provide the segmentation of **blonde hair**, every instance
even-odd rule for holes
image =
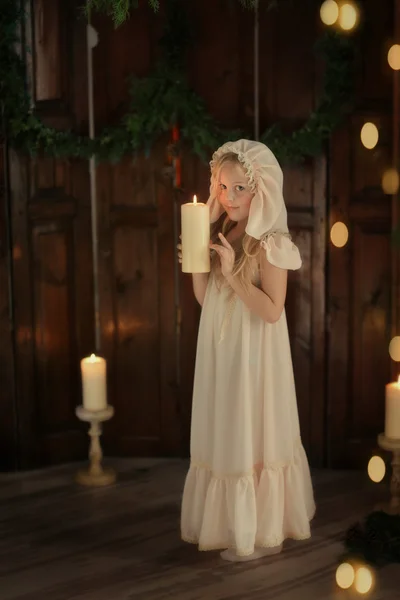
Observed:
[[[249,290],[254,276],[253,264],[253,259],[257,257],[259,253],[259,241],[245,233],[244,234],[240,245],[234,242],[232,245],[235,251],[235,261],[233,269],[233,275],[238,277],[244,289]],[[232,152],[222,155],[214,165],[214,175],[215,187],[214,192],[218,201],[219,192],[219,179],[221,170],[224,164],[229,163],[236,164],[243,168],[237,154]],[[224,213],[212,226],[211,231],[211,238],[213,243],[219,243],[218,233],[222,231],[223,235],[225,236],[236,227],[236,223],[230,220],[228,216]],[[224,281],[221,271],[220,264],[220,259],[215,251],[212,257],[212,269],[218,283],[222,285]]]

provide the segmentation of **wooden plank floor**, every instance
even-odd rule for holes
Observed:
[[[179,539],[179,521],[180,499],[187,463],[179,460],[123,460],[111,463],[119,470],[119,480],[114,486],[103,489],[86,489],[73,484],[73,477],[78,466],[67,466],[26,474],[0,475],[0,600],[161,600],[165,599],[188,600],[326,600],[350,598],[347,594],[336,589],[334,578],[337,558],[342,549],[340,538],[347,527],[371,509],[387,491],[386,486],[374,486],[363,473],[317,472],[313,474],[317,503],[317,515],[313,523],[313,538],[304,542],[287,542],[281,555],[245,564],[224,563],[216,552],[203,553]],[[393,565],[379,572],[375,590],[367,596],[371,600],[395,600],[400,598],[400,565]]]

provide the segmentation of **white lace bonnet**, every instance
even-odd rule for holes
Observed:
[[[239,160],[245,172],[250,188],[255,194],[251,203],[246,233],[256,239],[261,241],[273,263],[284,268],[297,269],[301,267],[301,259],[297,247],[292,243],[288,234],[287,213],[283,195],[283,175],[282,170],[275,156],[267,146],[259,142],[245,139],[241,139],[233,142],[228,142],[221,146],[213,155],[210,164],[211,171],[210,194],[207,204],[209,205],[211,222],[217,221],[224,211],[217,198],[218,188],[217,174],[215,168],[216,164],[223,155],[229,153],[237,154]],[[281,234],[278,241],[276,234]]]

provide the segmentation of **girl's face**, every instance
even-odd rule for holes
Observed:
[[[223,208],[226,212],[230,220],[238,222],[243,221],[248,219],[251,201],[254,195],[249,186],[243,169],[239,163],[227,162],[221,166],[219,174],[218,189],[218,199]]]

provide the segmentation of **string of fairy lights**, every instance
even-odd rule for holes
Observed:
[[[363,595],[369,594],[373,590],[375,583],[375,574],[371,566],[359,560],[342,562],[336,570],[336,583],[339,588]],[[356,29],[361,20],[361,13],[359,5],[355,2],[347,0],[343,1],[325,0],[320,7],[320,17],[324,25],[335,28],[340,31],[350,33]],[[386,168],[382,174],[381,185],[383,192],[388,195],[394,196],[399,192],[400,179],[397,165],[394,160],[394,165]],[[360,131],[360,139],[363,146],[369,151],[374,149],[379,141],[379,128],[374,122],[368,121],[363,124]],[[330,238],[333,245],[338,248],[343,248],[349,240],[349,231],[347,225],[341,221],[337,221],[332,226],[330,232]],[[372,456],[368,464],[368,475],[372,482],[379,483],[384,479],[386,472],[386,466],[384,460],[379,456]],[[395,44],[390,47],[387,56],[387,60],[390,67],[394,71],[400,71],[400,44]],[[394,336],[389,345],[389,353],[392,360],[400,362],[400,336]]]

